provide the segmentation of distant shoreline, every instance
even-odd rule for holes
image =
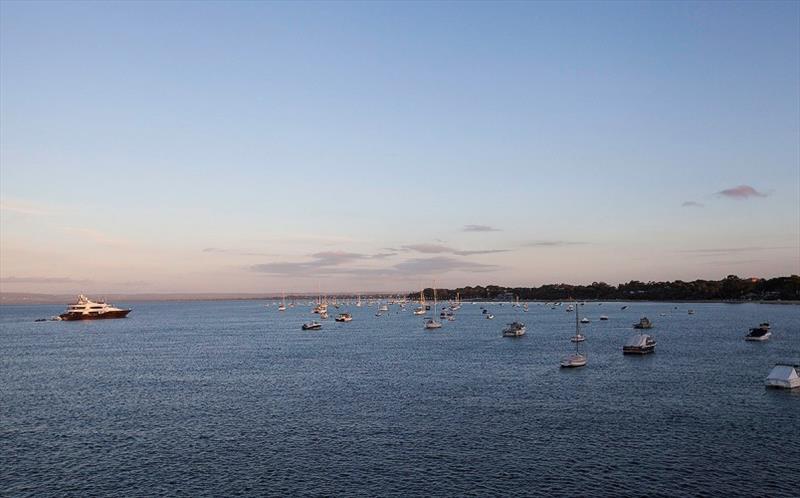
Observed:
[[[118,294],[109,294],[104,296],[108,302],[207,302],[230,301],[264,301],[273,302],[282,299],[281,295],[251,295],[241,294],[219,295],[157,294],[125,295]],[[579,302],[596,303],[665,303],[688,304],[764,304],[787,305],[800,305],[800,300],[716,300],[712,299],[684,300],[609,299],[578,299]],[[57,295],[35,294],[16,295],[10,294],[0,294],[0,306],[23,305],[67,305],[76,299],[74,295]],[[406,293],[372,293],[361,295],[362,300],[395,298]],[[296,294],[285,296],[287,300],[302,301],[316,299],[316,294]],[[509,303],[513,301],[482,298],[464,300],[464,302],[497,303]],[[328,299],[334,298],[352,300],[357,298],[357,294],[344,294],[328,295]],[[522,301],[532,303],[570,302],[566,299],[560,301],[531,299]]]

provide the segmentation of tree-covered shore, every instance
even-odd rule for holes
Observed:
[[[453,289],[437,289],[437,297],[441,300],[455,299],[457,293],[462,300],[509,300],[518,299],[524,301],[560,301],[570,299],[589,300],[692,301],[800,301],[800,276],[796,275],[766,279],[754,278],[740,278],[735,275],[730,275],[721,280],[706,280],[659,282],[649,282],[633,281],[612,285],[602,282],[594,282],[588,285],[556,284],[549,284],[536,287],[508,287],[495,285],[477,286],[469,286]],[[433,291],[430,287],[424,290],[427,300],[433,297]],[[408,294],[411,299],[418,298],[419,292]]]

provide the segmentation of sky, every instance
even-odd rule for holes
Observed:
[[[0,3],[0,290],[4,292],[86,293],[383,291],[485,284],[532,286],[558,282],[581,283],[788,275],[800,273],[800,3],[796,2],[188,2],[4,2]]]

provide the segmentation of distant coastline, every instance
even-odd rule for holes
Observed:
[[[589,285],[549,284],[538,287],[510,287],[493,285],[460,287],[454,289],[436,288],[439,300],[451,300],[457,297],[465,301],[485,301],[508,302],[517,300],[531,302],[549,302],[574,300],[600,302],[637,302],[708,303],[729,303],[800,304],[800,276],[796,275],[766,279],[758,278],[740,278],[734,275],[730,275],[724,279],[717,281],[707,280],[659,282],[632,281],[614,286],[601,282],[595,282]],[[266,301],[282,299],[281,293],[129,293],[91,294],[96,298],[103,298],[111,302],[174,301],[229,301],[233,300]],[[65,304],[75,300],[75,294],[56,294],[9,292],[0,292],[0,305],[39,304]],[[362,299],[380,299],[404,297],[411,300],[418,299],[421,291],[427,299],[433,299],[433,289],[429,288],[420,291],[375,292],[359,294]],[[316,293],[292,293],[285,296],[287,300],[305,300],[318,298]],[[357,293],[328,293],[328,299],[356,299]]]

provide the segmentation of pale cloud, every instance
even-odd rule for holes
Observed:
[[[499,268],[495,265],[483,264],[446,256],[437,256],[426,258],[413,258],[405,260],[388,267],[346,267],[343,263],[366,259],[375,259],[368,257],[358,257],[363,255],[349,254],[322,258],[304,262],[278,262],[255,265],[248,268],[253,272],[296,277],[326,276],[335,275],[339,276],[386,277],[394,278],[445,273],[455,271],[485,272]]]
[[[552,240],[541,240],[539,241],[534,241],[524,244],[525,246],[530,247],[563,247],[581,245],[586,245],[588,242],[578,241]]]
[[[0,282],[7,284],[62,284],[66,283],[73,284],[86,284],[92,282],[89,280],[76,279],[69,277],[21,277],[11,276],[9,277],[0,277]]]
[[[49,208],[45,207],[41,205],[28,202],[9,200],[2,200],[0,203],[0,211],[4,211],[19,214],[35,216],[47,216],[53,214],[53,211]]]
[[[441,244],[413,244],[402,246],[401,249],[405,251],[411,251],[426,254],[452,254],[462,256],[490,254],[509,252],[505,249],[473,250],[460,250]]]
[[[675,252],[695,255],[701,257],[715,257],[725,255],[744,253],[770,251],[792,249],[797,249],[796,247],[790,246],[752,246],[748,247],[738,247],[716,248],[691,249],[679,250]]]
[[[694,201],[686,201],[681,204],[682,207],[703,207],[706,206],[702,203],[701,203]]]
[[[101,245],[112,246],[120,246],[129,244],[129,241],[122,239],[109,236],[101,231],[89,228],[75,227],[67,227],[62,230],[67,233],[75,235],[84,240]]]
[[[468,224],[470,225],[465,225],[462,229],[462,231],[467,232],[486,232],[501,231],[500,229],[487,225]]]
[[[748,185],[740,185],[735,187],[730,188],[717,192],[717,195],[734,199],[746,199],[756,197],[767,197],[768,194],[760,192]]]

